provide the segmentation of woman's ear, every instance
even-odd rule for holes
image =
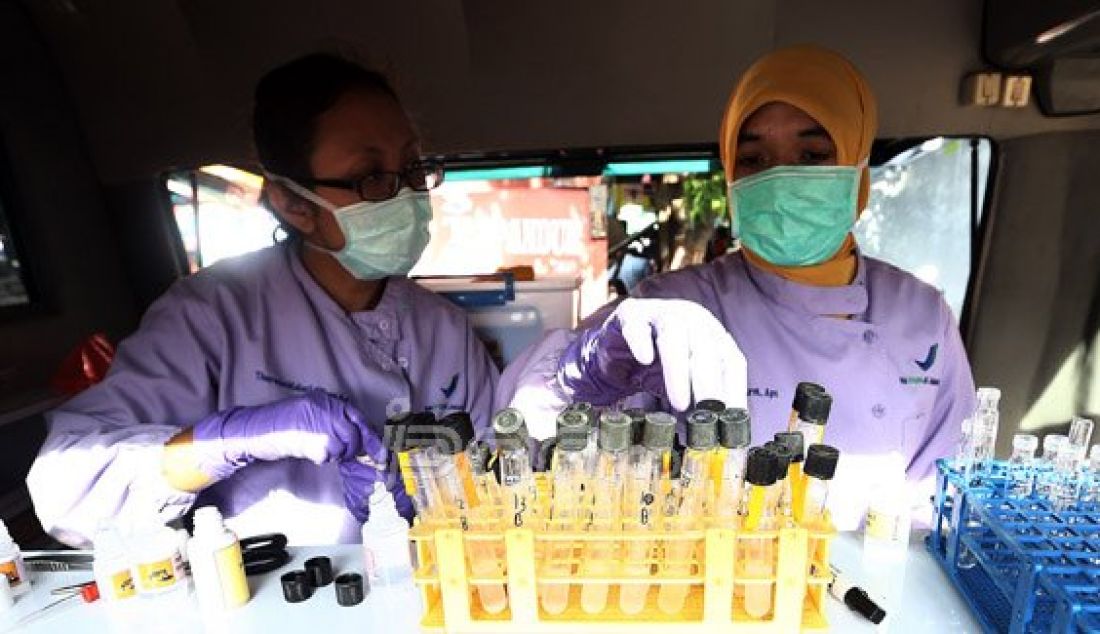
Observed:
[[[264,184],[265,190],[264,194],[272,211],[283,225],[296,229],[300,235],[311,235],[315,232],[317,223],[317,210],[314,205],[295,194],[279,183],[268,181]]]

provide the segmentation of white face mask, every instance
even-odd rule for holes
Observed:
[[[282,184],[300,196],[332,211],[344,235],[346,245],[338,251],[324,249],[307,242],[308,246],[329,252],[355,277],[362,280],[370,280],[407,275],[420,258],[430,239],[428,227],[432,214],[429,193],[404,188],[394,198],[379,202],[365,201],[344,207],[338,207],[291,180],[277,175],[268,175],[271,179]]]

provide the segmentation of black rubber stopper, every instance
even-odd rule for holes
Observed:
[[[786,446],[775,441],[770,441],[764,445],[768,449],[776,456],[776,472],[777,480],[783,480],[787,477],[789,468],[794,456],[793,452]]]
[[[794,432],[780,432],[775,434],[774,441],[779,444],[784,446],[792,452],[791,462],[795,463],[799,463],[803,462],[805,450],[804,449],[804,438],[801,432],[796,431]]]
[[[313,588],[309,581],[309,577],[304,570],[296,570],[283,574],[280,578],[284,598],[287,603],[297,603],[302,602],[310,598],[313,592]]]
[[[475,432],[471,417],[468,412],[456,411],[439,420],[437,424],[437,448],[445,454],[454,455],[463,452],[475,438]]]
[[[716,414],[721,414],[726,409],[726,405],[722,401],[715,399],[705,399],[696,403],[695,409],[714,412]]]
[[[335,578],[335,589],[337,602],[340,606],[349,607],[354,606],[362,602],[364,598],[364,579],[360,574],[354,573],[345,573]]]
[[[719,415],[718,431],[720,444],[724,447],[732,449],[746,447],[751,443],[751,420],[749,414],[745,409],[735,408],[728,408]]]
[[[884,619],[886,615],[885,611],[875,603],[865,591],[859,588],[852,588],[844,595],[844,603],[851,609],[863,616],[876,625],[881,623]]]
[[[307,575],[309,583],[315,588],[326,586],[333,581],[333,570],[331,560],[327,557],[316,557],[310,559],[305,562],[305,571]]]
[[[830,445],[815,444],[809,447],[803,470],[806,475],[812,477],[823,480],[830,480],[834,477],[839,457],[839,451]]]
[[[823,386],[813,383],[804,382],[798,384],[793,402],[793,408],[798,414],[801,420],[822,425],[826,424],[832,406],[832,398]]]
[[[772,450],[760,447],[756,447],[749,450],[747,460],[746,481],[755,486],[771,486],[777,482],[778,464],[778,459]]]

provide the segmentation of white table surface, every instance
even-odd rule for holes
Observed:
[[[392,633],[417,632],[421,613],[419,593],[414,587],[382,589],[373,587],[362,604],[351,608],[337,605],[333,586],[321,588],[305,603],[289,604],[283,600],[279,578],[281,573],[301,567],[306,559],[323,554],[332,557],[335,573],[362,571],[361,549],[352,545],[292,549],[295,558],[285,568],[264,576],[249,578],[254,598],[243,608],[213,616],[200,614],[193,600],[186,596],[163,600],[132,599],[122,603],[126,610],[113,610],[103,601],[84,605],[78,598],[52,610],[20,628],[14,626],[20,618],[53,600],[50,589],[92,579],[90,572],[36,573],[32,578],[32,591],[17,598],[14,608],[0,616],[0,631],[78,634],[84,632],[232,632],[327,634],[338,632],[377,632]],[[828,613],[833,632],[932,632],[981,633],[980,628],[963,600],[923,546],[923,536],[914,534],[908,556],[901,560],[874,560],[864,555],[860,534],[841,534],[834,543],[833,561],[854,583],[867,590],[887,612],[887,619],[876,627],[834,600],[828,602]]]

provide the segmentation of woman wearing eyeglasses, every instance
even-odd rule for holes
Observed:
[[[385,482],[407,518],[412,510],[396,479],[381,438],[384,420],[405,411],[469,411],[479,430],[488,424],[497,372],[462,311],[405,278],[427,244],[431,209],[428,192],[443,180],[442,166],[421,159],[419,138],[389,84],[379,75],[332,55],[310,55],[273,70],[260,80],[255,93],[253,125],[258,158],[267,175],[266,200],[290,238],[274,247],[222,262],[178,282],[149,309],[138,331],[121,345],[108,378],[49,414],[50,433],[27,479],[40,520],[49,532],[70,545],[87,545],[102,518],[115,518],[127,524],[175,519],[196,504],[216,504],[239,535],[282,531],[298,544],[357,541],[368,510],[365,501],[375,482]]]

